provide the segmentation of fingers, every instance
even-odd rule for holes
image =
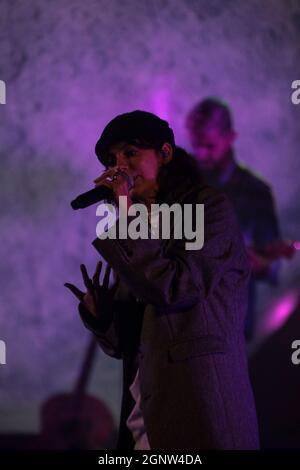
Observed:
[[[97,186],[101,184],[101,185],[105,183],[111,183],[109,182],[114,181],[119,177],[123,177],[124,179],[124,175],[120,174],[120,172],[126,173],[128,171],[128,167],[126,166],[116,166],[106,171],[94,180],[95,185]],[[107,181],[107,178],[111,178],[111,181]]]
[[[84,284],[87,289],[87,290],[92,291],[93,288],[92,281],[89,277],[85,266],[84,264],[81,264],[80,267],[83,279]]]
[[[120,280],[120,278],[116,273],[115,277],[115,281],[113,287],[112,285],[112,289],[111,289],[113,294],[115,293],[118,287]]]
[[[111,177],[118,171],[119,171],[118,167],[114,167],[110,169],[101,174],[101,175],[94,180],[94,183],[97,184],[101,183],[107,179],[105,178]]]
[[[103,261],[99,261],[97,264],[95,272],[93,276],[93,284],[96,288],[100,287],[100,277],[103,263],[101,262]],[[110,277],[112,270],[111,266],[107,264],[106,267],[105,272],[102,283],[103,287],[107,288],[109,287],[109,283]],[[111,289],[115,291],[120,281],[120,278],[113,270],[115,279],[114,278],[114,283]]]
[[[94,288],[100,288],[100,277],[103,265],[102,261],[98,261],[97,265],[92,279],[89,278],[85,264],[81,264],[80,267],[83,279],[84,284],[88,291],[92,294],[94,293]],[[102,284],[104,288],[109,288],[109,282],[112,269],[110,265],[107,265],[105,271]],[[82,299],[85,294],[76,287],[71,284],[67,283],[64,285],[69,288],[78,298]],[[120,281],[119,275],[115,275],[115,281],[112,289],[115,291]]]
[[[100,280],[99,282],[100,276],[100,275],[102,268],[102,263],[100,260],[97,264],[95,272],[93,276],[93,284],[95,287],[99,287],[100,285]]]
[[[96,183],[95,186],[95,187],[100,186],[105,186],[111,189],[113,188],[113,182],[111,181],[106,180],[102,180],[102,181]]]
[[[69,283],[65,283],[64,286],[68,288],[77,298],[81,303],[85,295],[85,292],[83,292],[74,285]]]
[[[103,281],[103,287],[108,288],[109,284],[109,280],[111,271],[111,267],[108,265],[107,265],[104,276]]]

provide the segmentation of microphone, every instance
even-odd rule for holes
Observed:
[[[70,203],[73,210],[83,209],[100,201],[105,199],[112,200],[113,198],[113,190],[103,185],[99,185],[93,189],[79,195]],[[133,182],[132,178],[123,171],[120,171],[114,176],[121,175],[126,178],[128,184],[129,190],[133,187]]]

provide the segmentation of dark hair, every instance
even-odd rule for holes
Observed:
[[[212,127],[216,128],[224,134],[233,130],[233,122],[230,109],[227,103],[216,97],[209,97],[196,104],[189,112],[186,119],[186,127],[196,136],[200,129],[208,127]]]
[[[105,128],[96,144],[95,151],[99,160],[103,165],[108,166],[108,152],[111,146],[123,142],[145,149],[153,149],[157,151],[161,150],[164,143],[171,144],[173,151],[173,156],[171,160],[160,167],[158,175],[158,184],[159,188],[157,196],[157,202],[171,201],[176,202],[177,198],[184,189],[190,189],[197,184],[202,183],[199,167],[196,160],[182,148],[175,145],[175,140],[173,131],[169,126],[168,122],[151,113],[137,110],[132,112],[119,115],[109,122]]]
[[[107,124],[95,146],[95,152],[99,160],[103,165],[107,166],[107,154],[111,146],[121,142],[125,142],[129,144],[133,144],[142,148],[153,148],[159,151],[165,142],[170,143],[173,149],[175,148],[175,142],[173,130],[169,126],[168,122],[159,118],[159,117],[152,113],[144,111],[137,110],[131,112],[118,115]]]
[[[176,146],[173,152],[173,158],[168,163],[161,166],[158,175],[158,187],[157,202],[162,203],[166,201],[170,203],[176,202],[178,197],[185,190],[191,189],[198,185],[203,184],[203,180],[197,160],[183,148]]]

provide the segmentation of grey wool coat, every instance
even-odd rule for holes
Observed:
[[[198,185],[191,188],[182,186],[176,189],[169,202],[204,204],[204,245],[201,250],[185,250],[185,239],[136,239],[94,240],[93,245],[120,277],[121,281],[115,298],[114,312],[110,318],[104,322],[94,317],[80,303],[79,310],[84,324],[96,335],[101,347],[108,355],[123,360],[123,395],[118,444],[118,449],[132,449],[134,444],[130,433],[126,426],[126,420],[134,404],[129,390],[138,366],[140,375],[141,405],[146,430],[151,449],[166,450],[258,449],[258,433],[255,407],[248,372],[244,335],[244,322],[247,305],[247,287],[250,270],[240,230],[230,204],[224,194],[207,186]]]

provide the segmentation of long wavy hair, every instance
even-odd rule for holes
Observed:
[[[158,178],[158,185],[157,202],[162,203],[168,201],[176,202],[176,200],[184,191],[192,188],[197,185],[203,184],[203,180],[199,166],[195,158],[184,149],[175,145],[173,152],[173,157],[170,162],[160,167]]]

